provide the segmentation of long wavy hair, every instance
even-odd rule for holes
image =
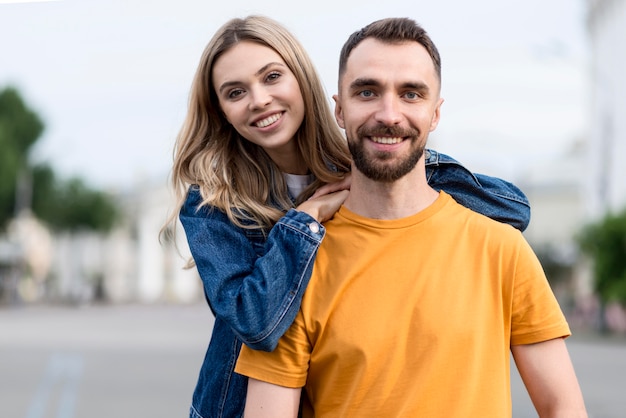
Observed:
[[[243,138],[223,116],[213,84],[212,70],[218,58],[241,41],[251,41],[269,47],[278,53],[295,76],[300,88],[305,108],[304,119],[294,138],[298,149],[315,181],[296,198],[295,205],[308,198],[321,185],[339,180],[350,170],[350,156],[345,139],[335,120],[320,79],[307,53],[294,36],[284,27],[272,19],[262,16],[231,19],[217,31],[204,50],[192,84],[187,115],[176,141],[171,179],[177,199],[177,208],[169,222],[173,222],[185,199],[188,188],[192,185],[199,187],[203,200],[202,205],[208,205],[224,211],[233,223],[244,228],[271,228],[284,213],[295,204],[288,195],[286,183],[278,167],[261,147]]]

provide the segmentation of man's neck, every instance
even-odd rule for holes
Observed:
[[[352,181],[349,196],[344,204],[350,211],[362,216],[375,219],[398,219],[416,214],[432,204],[440,194],[429,186],[426,179],[425,170],[422,160],[412,171],[400,179],[392,183],[384,183],[371,180],[353,167],[352,172]]]

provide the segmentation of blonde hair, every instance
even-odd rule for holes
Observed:
[[[300,87],[305,109],[304,120],[295,135],[297,147],[315,180],[296,200],[296,204],[306,199],[321,185],[341,179],[350,168],[350,158],[345,139],[336,124],[319,77],[306,51],[288,30],[272,19],[261,16],[231,19],[217,31],[204,50],[192,84],[187,115],[176,141],[171,181],[178,199],[177,210],[184,202],[188,188],[193,184],[199,187],[203,200],[202,205],[210,205],[225,212],[233,224],[246,228],[271,228],[286,211],[294,205],[289,196],[283,176],[277,166],[261,147],[246,140],[228,123],[223,115],[213,86],[212,71],[216,61],[221,55],[242,41],[252,41],[271,48],[280,55],[294,75]]]

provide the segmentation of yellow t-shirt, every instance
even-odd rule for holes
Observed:
[[[242,349],[236,369],[238,373],[287,387],[305,387],[309,403],[304,410],[304,417],[485,417],[503,418],[511,415],[510,378],[510,345],[533,343],[569,335],[570,331],[537,259],[519,231],[466,209],[443,192],[431,206],[413,216],[396,220],[375,220],[361,217],[343,207],[326,226],[326,235],[319,250],[311,279],[295,322],[280,341],[277,349],[271,353]]]

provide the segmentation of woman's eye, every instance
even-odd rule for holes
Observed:
[[[268,74],[266,78],[267,81],[274,81],[280,78],[281,74],[277,72],[273,72],[269,74]]]
[[[229,99],[233,99],[239,97],[242,93],[243,95],[243,90],[241,89],[233,89],[235,90],[231,90],[228,94],[228,97]]]

